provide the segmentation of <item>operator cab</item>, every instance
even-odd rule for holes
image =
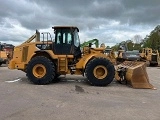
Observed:
[[[53,27],[55,35],[55,42],[53,44],[53,50],[56,55],[74,55],[75,58],[79,58],[81,57],[80,42],[78,34],[79,30],[77,27],[71,27],[55,26],[57,27]]]

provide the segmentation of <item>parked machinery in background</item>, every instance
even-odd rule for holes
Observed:
[[[154,50],[151,48],[143,48],[140,54],[141,60],[146,62],[147,64],[147,66],[157,66],[158,65],[159,55],[159,54],[158,50]]]
[[[4,44],[0,43],[0,66],[3,64],[7,64],[10,59],[12,58],[14,46],[11,44],[10,44],[2,43]]]
[[[128,50],[127,43],[125,42],[121,42],[119,45],[118,55],[116,59],[117,59],[117,62],[118,64],[123,62],[127,60],[128,61],[140,61],[140,56],[139,51],[135,50],[131,51]]]
[[[87,46],[95,45],[96,48],[100,47],[99,46],[99,40],[97,39],[93,39],[91,40],[86,41],[81,44],[80,45],[81,48],[85,48],[83,47]]]
[[[7,56],[6,52],[2,50],[2,45],[0,43],[0,67],[2,64],[6,64],[7,60]]]
[[[125,60],[130,61],[140,61],[140,55],[139,51],[127,51],[119,50],[118,57],[117,56],[117,61],[121,63],[122,62],[127,61]]]

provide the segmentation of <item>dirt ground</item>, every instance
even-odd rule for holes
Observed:
[[[9,70],[7,67],[3,66],[0,69],[0,120],[159,120],[160,118],[160,67],[148,67],[147,72],[149,76],[150,82],[158,90],[144,89],[134,89],[129,86],[118,84],[115,80],[109,85],[105,87],[97,87],[91,86],[86,82],[86,78],[81,76],[73,76],[69,75],[60,77],[61,82],[47,85],[34,85],[28,81],[25,75],[22,71],[14,70]]]

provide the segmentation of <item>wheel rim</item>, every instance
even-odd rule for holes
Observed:
[[[93,71],[94,75],[97,79],[103,79],[107,76],[108,72],[106,68],[107,67],[101,66],[103,65],[99,65],[95,67]]]
[[[46,69],[44,65],[40,64],[38,64],[34,66],[32,72],[35,77],[40,78],[44,77],[46,73]]]

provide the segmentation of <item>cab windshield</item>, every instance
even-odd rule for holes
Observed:
[[[80,45],[80,41],[78,33],[78,32],[75,28],[74,35],[74,45],[77,47],[81,46]]]

